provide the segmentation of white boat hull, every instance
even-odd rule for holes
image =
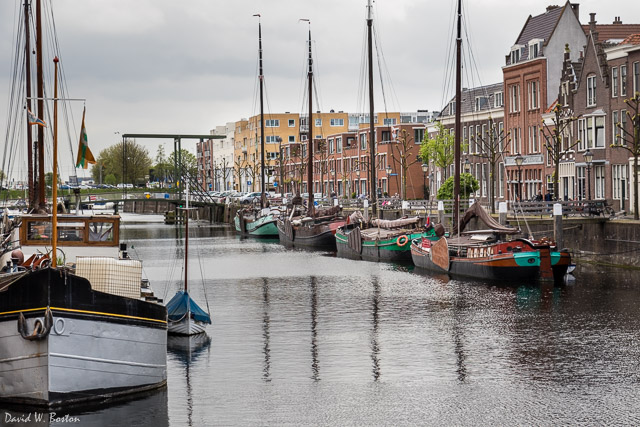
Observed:
[[[204,332],[207,324],[203,322],[197,321],[189,316],[185,316],[182,320],[174,322],[170,321],[168,323],[168,333],[178,335],[194,335],[199,334]]]
[[[167,339],[165,329],[94,320],[90,320],[54,315],[53,327],[47,337],[38,341],[26,341],[18,331],[16,319],[0,322],[0,396],[3,400],[51,406],[64,401],[65,405],[74,401],[90,400],[94,397],[103,398],[163,386],[166,382],[166,347]],[[35,319],[27,319],[28,330],[33,330]]]

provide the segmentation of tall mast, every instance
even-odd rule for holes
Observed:
[[[58,58],[57,56],[53,59],[54,65],[54,109],[53,142],[53,159],[52,190],[52,231],[51,235],[52,249],[52,267],[56,269],[57,263],[57,192],[57,151],[58,129],[58,123],[57,119],[58,113]],[[41,192],[44,193],[44,188],[41,186]]]
[[[25,46],[25,65],[26,103],[28,111],[32,111],[31,106],[31,55],[29,21],[29,10],[30,4],[29,0],[25,0],[24,6]],[[33,209],[35,202],[35,196],[33,178],[33,153],[32,126],[28,117],[28,112],[24,112],[27,114],[27,144],[28,178],[27,182],[28,188],[28,208]]]
[[[185,242],[184,265],[184,269],[185,273],[184,278],[184,290],[186,294],[188,291],[188,249],[189,231],[188,227],[189,213],[189,186],[190,185],[186,184],[186,202],[185,207],[186,205],[185,214]]]
[[[370,199],[372,202],[372,211],[373,215],[376,215],[376,178],[375,153],[376,149],[375,144],[374,102],[373,79],[373,64],[372,41],[372,26],[373,22],[372,15],[372,9],[371,0],[368,0],[368,16],[367,21],[368,43],[368,67],[369,91],[370,141],[369,139],[370,149],[370,163],[369,167],[370,175]]]
[[[261,24],[259,20],[259,78],[260,100],[260,132],[261,154],[261,193],[260,204],[261,208],[265,208],[265,136],[264,117],[263,94],[263,72],[262,49],[261,28]]]
[[[455,107],[454,152],[454,201],[453,224],[454,231],[459,229],[460,187],[461,137],[461,47],[462,42],[461,33],[461,0],[458,0],[457,28],[456,49],[456,86]]]
[[[36,40],[37,62],[37,75],[38,117],[44,120],[44,90],[42,42],[41,0],[36,0]],[[37,175],[38,179],[37,192],[38,197],[37,206],[41,209],[46,209],[45,199],[44,166],[44,127],[38,126],[38,142],[37,147],[38,153],[38,171]],[[55,186],[56,181],[53,181],[52,186]]]
[[[313,184],[313,150],[314,146],[313,141],[313,129],[314,125],[313,120],[313,105],[312,101],[313,85],[313,68],[312,51],[311,38],[310,23],[309,21],[308,60],[308,97],[309,101],[308,132],[308,174],[307,178],[308,188],[307,188],[309,197],[308,202],[308,214],[313,217],[314,213]]]

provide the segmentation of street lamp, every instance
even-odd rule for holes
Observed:
[[[464,172],[466,173],[470,173],[471,167],[471,166],[470,162],[468,158],[466,158],[464,164]]]
[[[421,166],[423,173],[423,192],[424,198],[426,201],[428,197],[427,195],[426,176],[426,175],[428,171],[428,164],[424,163]]]
[[[517,195],[520,200],[522,197],[522,183],[521,168],[524,161],[524,157],[520,154],[518,153],[515,158],[514,160],[517,166],[518,170],[518,193]]]
[[[589,149],[588,149],[584,152],[583,157],[587,166],[587,170],[588,190],[588,200],[591,200],[591,184],[590,171],[593,161],[593,155],[590,151]]]

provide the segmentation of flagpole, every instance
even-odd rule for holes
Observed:
[[[54,65],[54,109],[53,140],[53,161],[52,184],[52,233],[51,238],[53,255],[51,261],[53,269],[57,267],[57,188],[57,140],[58,124],[57,120],[58,108],[57,100],[58,86],[58,58],[57,56],[53,59]]]

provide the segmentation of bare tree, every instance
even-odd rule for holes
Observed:
[[[495,202],[496,172],[499,159],[508,151],[505,142],[509,137],[509,131],[505,134],[504,129],[499,129],[496,123],[490,115],[488,121],[488,129],[482,134],[471,135],[471,140],[475,142],[476,146],[480,146],[480,153],[476,153],[475,156],[486,159],[489,165],[489,202],[491,209],[491,213],[495,213]]]
[[[634,96],[623,101],[631,108],[625,112],[627,117],[631,124],[631,131],[627,130],[621,122],[616,123],[617,128],[622,131],[617,142],[611,145],[611,147],[625,149],[633,156],[634,160],[633,174],[634,202],[634,219],[639,220],[639,206],[638,183],[638,159],[640,155],[640,92],[635,92]]]
[[[406,129],[401,129],[392,143],[390,149],[391,158],[394,165],[398,165],[400,169],[401,183],[401,193],[403,201],[407,199],[407,173],[410,166],[421,161],[421,156],[418,148],[418,152],[414,154],[414,149],[416,145],[413,137],[409,136]]]
[[[559,192],[559,171],[560,163],[564,156],[577,145],[580,141],[571,142],[570,134],[572,123],[578,119],[574,117],[571,109],[563,107],[557,102],[552,111],[553,115],[549,121],[543,119],[540,131],[541,135],[544,139],[544,146],[554,166],[553,183],[554,192],[553,196],[557,199]]]

